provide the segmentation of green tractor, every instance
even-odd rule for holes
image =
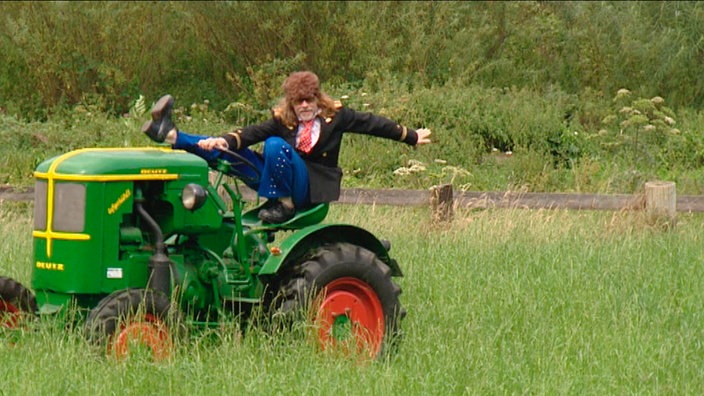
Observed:
[[[399,302],[400,287],[391,279],[403,275],[396,261],[389,256],[390,245],[360,227],[341,224],[321,224],[328,212],[329,204],[321,204],[300,212],[284,224],[261,223],[256,214],[263,206],[246,202],[235,177],[238,163],[222,160],[212,163],[184,151],[153,147],[137,148],[83,148],[44,161],[35,170],[34,231],[34,258],[31,290],[12,279],[0,276],[0,327],[21,328],[29,317],[75,313],[85,330],[87,340],[109,355],[126,356],[132,347],[148,348],[156,359],[170,355],[173,340],[187,329],[215,327],[227,320],[245,320],[254,312],[309,321],[311,332],[320,347],[353,350],[376,359],[387,351],[400,333],[399,323],[405,313]],[[243,164],[251,166],[246,159],[228,151]]]

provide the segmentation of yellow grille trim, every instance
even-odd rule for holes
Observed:
[[[36,230],[32,233],[34,237],[46,239],[46,249],[47,257],[50,258],[52,254],[52,243],[53,239],[71,240],[89,240],[91,236],[87,234],[75,233],[56,232],[52,229],[53,225],[53,211],[56,180],[67,181],[115,181],[138,180],[173,180],[179,177],[175,174],[155,174],[133,175],[75,175],[61,174],[56,171],[59,165],[68,159],[80,154],[88,152],[127,151],[137,150],[171,152],[176,150],[165,148],[144,147],[138,148],[130,147],[132,148],[89,148],[79,149],[59,156],[50,166],[48,171],[44,173],[40,172],[33,172],[36,178],[47,180],[47,209],[46,230],[42,231]]]

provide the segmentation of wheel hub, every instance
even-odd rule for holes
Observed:
[[[339,341],[343,341],[349,339],[352,335],[352,327],[353,323],[349,316],[349,312],[344,314],[333,314],[334,320],[331,327],[331,334],[334,339]]]

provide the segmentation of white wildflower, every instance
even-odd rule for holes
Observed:
[[[675,124],[676,123],[675,120],[670,117],[666,116],[664,118],[665,123],[666,123],[671,126]]]
[[[408,163],[409,166],[405,167],[400,167],[392,172],[396,175],[405,176],[413,173],[417,173],[425,171],[426,169],[425,165],[421,162],[416,160],[409,160]]]
[[[471,183],[467,183],[459,186],[459,190],[463,192],[465,192],[469,191],[472,185]]]
[[[658,105],[664,103],[664,99],[663,98],[659,96],[656,96],[652,98],[651,101],[653,104]]]
[[[410,174],[410,172],[409,168],[403,167],[401,167],[393,171],[394,176],[395,175],[404,176]]]
[[[657,128],[654,125],[650,124],[643,126],[644,131],[651,132],[649,131],[653,131]]]

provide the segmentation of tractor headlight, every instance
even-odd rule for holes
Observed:
[[[189,210],[194,210],[198,209],[203,206],[205,202],[207,194],[203,187],[197,184],[189,184],[184,187],[181,195],[182,203],[185,208]]]

